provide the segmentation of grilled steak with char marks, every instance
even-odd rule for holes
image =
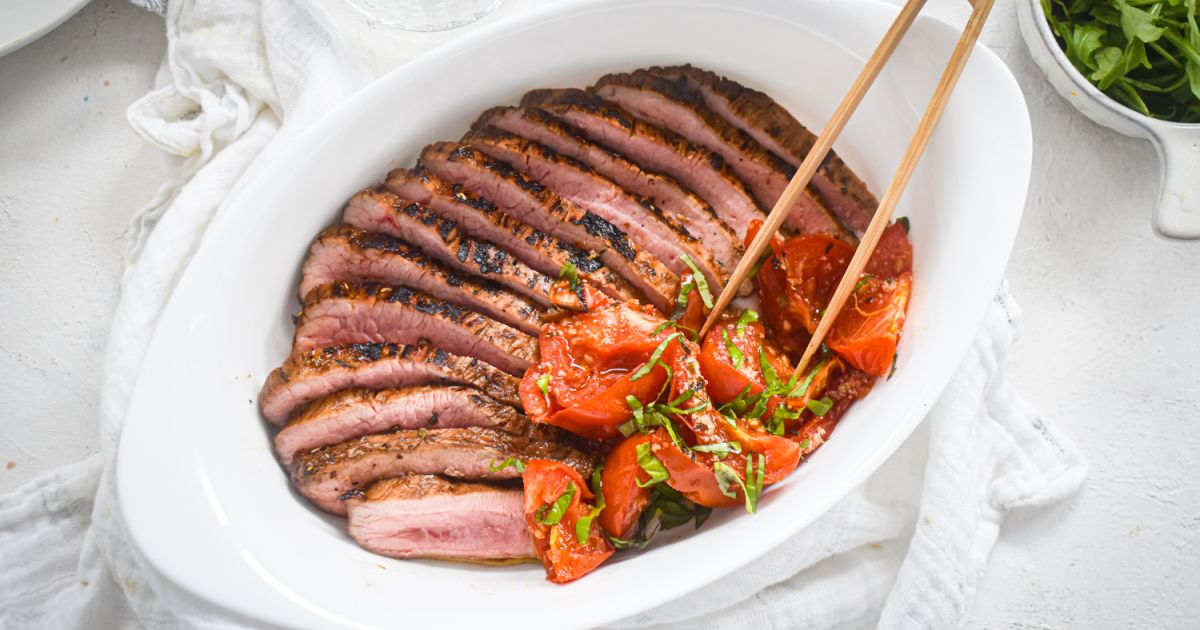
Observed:
[[[318,287],[307,295],[302,312],[297,319],[293,352],[348,343],[416,343],[422,339],[436,339],[439,346],[459,354],[476,357],[514,375],[521,376],[537,358],[537,342],[535,338],[485,316],[434,298],[409,288],[375,284],[354,284],[339,282]]]
[[[597,251],[602,261],[636,287],[650,303],[665,312],[673,300],[677,277],[661,261],[645,252],[622,231],[599,215],[583,209],[551,192],[540,183],[526,178],[507,165],[491,158],[471,147],[453,143],[438,143],[428,147],[422,152],[421,165],[445,180],[459,184],[494,203],[505,212],[534,227],[553,234],[579,247]]]
[[[548,295],[553,279],[531,268],[502,248],[491,242],[463,234],[455,223],[422,206],[402,198],[380,186],[358,193],[346,206],[343,219],[346,223],[367,231],[388,234],[405,240],[451,269],[490,280],[532,299],[543,306],[552,305]]]
[[[649,72],[670,79],[684,81],[692,89],[698,92],[708,107],[794,167],[800,164],[815,144],[816,136],[790,114],[787,110],[768,95],[711,72],[687,65],[649,68]],[[821,164],[811,183],[821,197],[847,227],[860,233],[866,229],[879,202],[859,177],[831,150]]]
[[[463,232],[500,244],[520,260],[542,273],[555,278],[566,263],[574,265],[582,278],[587,279],[606,294],[620,301],[635,299],[638,293],[627,281],[607,267],[596,252],[577,247],[545,232],[536,229],[506,214],[489,201],[471,193],[460,185],[447,183],[426,170],[397,169],[388,174],[387,185],[394,192],[406,198],[413,199],[437,213],[455,222]]]
[[[532,180],[536,180],[563,198],[606,219],[680,276],[691,270],[682,257],[687,255],[706,277],[715,291],[724,285],[725,272],[699,240],[676,221],[667,217],[653,204],[630,194],[610,180],[577,161],[559,154],[546,146],[495,128],[485,128],[471,132],[464,137],[464,142],[513,167]]]
[[[299,409],[311,402],[338,391],[355,388],[384,389],[430,384],[456,384],[474,387],[492,398],[520,408],[518,379],[476,358],[457,355],[426,342],[411,345],[401,345],[388,343],[352,344],[322,348],[294,354],[270,374],[259,396],[260,407],[266,419],[276,426],[281,425]]]
[[[284,465],[289,465],[295,453],[345,441],[374,433],[397,429],[484,427],[501,425],[524,418],[514,408],[490,398],[475,388],[452,385],[426,385],[394,389],[373,390],[367,389],[351,389],[338,392],[317,400],[277,433],[274,440],[277,454]]]
[[[375,482],[361,495],[355,494],[344,501],[348,515],[348,532],[357,543],[368,551],[395,558],[432,558],[466,560],[499,560],[532,557],[534,552],[524,514],[524,500],[521,488],[450,480],[435,475],[404,475]]]
[[[473,310],[532,335],[539,334],[543,309],[528,299],[492,282],[480,281],[453,273],[412,245],[387,234],[366,232],[350,225],[342,224],[325,229],[315,240],[302,267],[300,289],[302,297],[318,286],[338,281],[355,282],[379,282],[406,286],[426,293],[433,297]]]
[[[691,141],[720,155],[750,188],[761,206],[772,208],[785,189],[795,169],[779,157],[767,150],[749,135],[729,123],[707,107],[702,98],[688,87],[686,81],[672,81],[643,71],[611,74],[601,78],[592,89],[596,94],[621,106],[638,117],[675,132]],[[804,189],[784,222],[801,233],[823,233],[840,234],[844,231],[837,220],[812,191]]]
[[[688,227],[712,253],[717,263],[731,271],[740,257],[743,249],[734,230],[721,219],[711,205],[670,177],[644,169],[620,153],[592,143],[581,132],[545,110],[521,107],[496,107],[484,112],[473,125],[472,130],[494,127],[537,142],[586,165],[628,191],[650,201],[668,216]]]
[[[639,119],[626,110],[593,94],[577,89],[545,89],[531,91],[522,98],[522,106],[542,108],[556,115],[579,129],[592,141],[624,154],[642,167],[669,175],[705,199],[736,233],[739,240],[743,239],[750,222],[755,219],[765,220],[765,213],[754,198],[751,192],[720,155],[698,146],[675,134]]]
[[[345,514],[340,496],[364,490],[374,481],[409,473],[424,474],[440,474],[459,479],[476,480],[504,480],[518,478],[521,474],[511,467],[490,470],[506,459],[547,459],[570,465],[586,478],[591,472],[593,464],[589,456],[578,450],[559,442],[562,432],[553,427],[524,421],[523,427],[433,429],[405,430],[367,436],[346,442],[296,454],[291,466],[291,477],[297,489],[321,509],[337,514]]]

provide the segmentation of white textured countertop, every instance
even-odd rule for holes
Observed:
[[[971,628],[1200,628],[1200,348],[1200,244],[1168,243],[1153,236],[1148,222],[1159,178],[1152,147],[1095,126],[1071,109],[1042,79],[1018,36],[1011,2],[1000,2],[983,41],[1005,59],[1026,92],[1035,136],[1035,163],[1029,202],[1008,273],[1013,292],[1025,309],[1026,330],[1015,350],[1013,376],[1022,391],[1086,450],[1092,470],[1083,493],[1057,506],[1010,515],[972,608]],[[129,217],[150,198],[173,160],[142,143],[125,125],[124,108],[149,88],[165,46],[161,20],[117,0],[98,0],[44,39],[0,60],[0,393],[0,492],[96,450],[95,423],[102,354],[124,254],[122,232]],[[371,26],[335,0],[324,0],[372,69],[383,72],[445,36],[410,36]],[[969,8],[958,0],[931,0],[930,12],[962,22]],[[512,12],[533,0],[510,0],[502,12]]]

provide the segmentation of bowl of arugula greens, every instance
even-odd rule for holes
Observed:
[[[1126,135],[1150,140],[1158,152],[1162,174],[1158,204],[1154,212],[1154,229],[1165,238],[1200,239],[1200,24],[1200,0],[1017,0],[1019,24],[1032,56],[1061,96],[1092,121]]]

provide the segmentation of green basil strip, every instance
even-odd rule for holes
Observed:
[[[518,472],[523,474],[525,471],[525,461],[515,458],[509,457],[498,463],[494,460],[489,463],[489,472],[493,472],[501,470],[505,468],[511,467],[515,468]]]
[[[810,386],[816,375],[825,365],[826,361],[820,361],[809,373],[804,380],[794,387],[791,390],[787,395],[789,397],[804,397],[807,393]]]
[[[757,504],[762,494],[764,478],[764,455],[758,453],[757,460],[757,470],[752,466],[750,457],[746,457],[746,479],[749,485],[743,484],[745,495],[747,511],[752,514],[756,513]]]
[[[539,523],[546,525],[554,525],[559,523],[565,514],[578,490],[574,482],[569,482],[567,490],[558,497],[553,504],[545,506],[538,512],[545,510],[542,515],[536,516]]]
[[[670,476],[662,463],[653,453],[649,442],[636,445],[637,461],[642,470],[645,471],[650,478],[645,484],[640,481],[636,481],[637,485],[644,488],[666,481]]]
[[[740,443],[736,441],[728,441],[719,443],[698,445],[693,446],[692,450],[698,452],[706,452],[714,454],[721,458],[727,457],[731,453],[741,453],[741,448]]]
[[[742,313],[738,320],[736,327],[736,335],[739,339],[744,338],[746,328],[751,323],[759,321],[759,316],[757,312],[751,309],[745,309]]]
[[[548,411],[551,405],[549,394],[549,374],[544,374],[539,377],[535,381],[544,398],[547,409]]]
[[[721,493],[730,498],[736,498],[737,494],[733,487],[735,484],[744,486],[743,482],[734,469],[722,462],[715,462],[713,466],[713,472]]]
[[[727,328],[722,328],[722,334],[725,347],[733,363],[734,368],[740,368],[743,358],[743,353],[732,341],[728,333]]]
[[[577,521],[575,531],[577,540],[580,545],[585,544],[590,536],[591,525],[595,518],[605,509],[606,505],[602,487],[601,472],[603,468],[603,463],[593,470],[591,482],[593,494],[597,497],[595,506],[588,514]]]
[[[771,392],[767,396],[780,392],[781,388],[781,383],[778,374],[767,358],[764,347],[760,347],[759,352],[759,357],[760,369],[763,374],[766,387],[766,392]]]
[[[675,332],[670,335],[659,344],[652,353],[650,357],[632,376],[630,382],[641,379],[650,373],[654,367],[660,360],[668,345],[677,338],[681,336],[681,333]]]
[[[693,260],[686,254],[681,254],[680,258],[692,271],[696,287],[706,308],[712,309],[714,304],[713,297],[708,286],[706,277],[702,274]]]
[[[559,279],[567,279],[572,290],[576,289],[578,286],[580,281],[577,266],[572,262],[568,260],[561,266],[558,275]]]
[[[830,409],[833,403],[829,397],[825,397],[818,400],[810,400],[807,404],[808,409],[818,416],[824,416]]]

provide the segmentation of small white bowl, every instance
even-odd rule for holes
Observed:
[[[1125,135],[1150,140],[1158,153],[1162,174],[1158,201],[1154,214],[1154,227],[1157,233],[1166,238],[1191,240],[1200,239],[1200,124],[1172,123],[1143,116],[1108,97],[1077,71],[1060,47],[1042,11],[1040,0],[1018,0],[1017,7],[1020,29],[1034,60],[1060,95],[1091,120]]]

